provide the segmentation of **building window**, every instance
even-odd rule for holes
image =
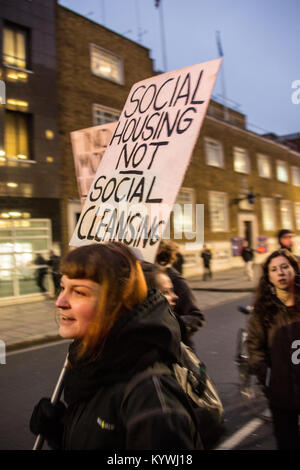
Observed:
[[[291,169],[292,180],[292,184],[296,186],[300,186],[300,168],[295,166],[292,166]]]
[[[9,25],[5,25],[3,32],[3,64],[20,68],[24,69],[28,68],[28,32],[24,29],[17,26]]]
[[[37,253],[41,254],[46,260],[52,244],[51,233],[51,221],[48,219],[35,219],[27,218],[14,220],[18,213],[12,210],[9,214],[13,214],[11,219],[6,219],[6,213],[0,214],[0,276],[1,280],[0,289],[0,298],[24,295],[30,295],[40,293],[40,290],[36,282],[36,272],[37,268],[34,262],[35,257]],[[45,284],[47,291],[50,286],[47,275]]]
[[[285,228],[286,229],[293,229],[292,213],[291,202],[286,200],[281,200],[280,208],[281,216],[281,226]]]
[[[298,202],[296,202],[295,205],[295,215],[296,229],[299,230],[300,230],[300,203]]]
[[[7,158],[16,158],[24,160],[32,160],[30,149],[30,115],[25,113],[10,111],[6,110],[5,117],[5,152]]]
[[[248,155],[245,149],[244,149],[236,147],[233,149],[234,167],[234,171],[241,173],[249,174],[250,172],[250,164]]]
[[[276,170],[278,182],[279,181],[287,183],[289,179],[288,174],[288,166],[286,162],[279,160],[277,160],[276,165]]]
[[[206,161],[207,165],[213,166],[216,167],[224,168],[224,161],[222,145],[221,143],[215,140],[209,138],[205,138],[204,141],[205,149]]]
[[[210,191],[209,194],[210,223],[212,232],[224,232],[228,231],[228,207],[227,194],[222,192]]]
[[[261,198],[262,215],[263,229],[266,231],[272,231],[276,229],[276,225],[275,223],[276,219],[275,214],[275,207],[274,200],[271,198]]]
[[[268,156],[262,154],[258,154],[258,173],[260,177],[267,178],[271,178],[272,175],[271,166],[270,160]]]
[[[123,75],[123,63],[122,59],[118,56],[94,44],[90,44],[90,55],[91,69],[92,73],[96,75],[113,81],[120,84],[124,84]]]
[[[96,104],[93,104],[93,121],[94,125],[101,125],[116,121],[118,120],[120,115],[120,111],[104,106]]]
[[[185,232],[186,233],[192,233],[195,229],[195,222],[194,218],[195,206],[195,190],[191,188],[184,188],[182,187],[179,192],[176,199],[175,204],[173,208],[173,220],[174,232],[179,233]]]

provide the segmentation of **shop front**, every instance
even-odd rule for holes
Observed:
[[[36,300],[52,290],[52,284],[48,275],[47,262],[52,243],[51,219],[8,219],[2,218],[0,221],[0,304],[11,303],[18,303],[24,301]]]

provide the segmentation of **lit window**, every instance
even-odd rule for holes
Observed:
[[[228,204],[227,197],[226,193],[213,191],[209,191],[209,196],[210,221],[210,223],[212,232],[224,232],[228,231]]]
[[[249,159],[246,150],[241,148],[235,147],[233,150],[234,165],[234,169],[236,172],[248,174],[250,173],[250,168]]]
[[[295,166],[292,166],[291,169],[292,180],[292,184],[296,186],[300,186],[300,168]]]
[[[173,217],[174,233],[182,233],[183,231],[186,233],[193,233],[194,227],[195,194],[194,189],[190,188],[184,188],[182,187],[179,192],[176,199],[175,204],[173,208]]]
[[[284,182],[288,182],[288,166],[286,162],[279,160],[277,160],[276,165],[276,169],[277,177],[278,181]]]
[[[123,84],[123,64],[122,59],[118,56],[94,44],[90,44],[90,53],[91,69],[92,73],[98,76],[103,77],[116,82],[116,83]]]
[[[93,119],[94,125],[101,125],[116,121],[119,119],[120,113],[119,111],[112,108],[110,108],[96,104],[94,104],[93,107]]]
[[[29,120],[30,116],[24,113],[9,111],[7,110],[5,114],[5,149],[6,157],[11,158],[17,158],[26,159],[30,159],[29,140]]]
[[[267,231],[269,230],[272,231],[276,229],[275,222],[276,218],[275,217],[275,209],[274,200],[271,198],[261,198],[262,214],[263,229]]]
[[[271,178],[272,173],[271,170],[271,165],[270,160],[268,156],[262,154],[258,154],[257,159],[258,157],[258,173],[260,177],[267,178]]]
[[[12,66],[24,69],[28,68],[28,55],[27,51],[28,35],[27,31],[17,26],[8,26],[8,25],[4,27],[3,36],[3,62],[5,65]]]
[[[300,230],[300,203],[298,202],[296,202],[295,205],[295,215],[296,229],[299,230]]]
[[[214,140],[209,138],[205,138],[204,140],[206,159],[207,166],[208,165],[216,167],[224,168],[224,160],[222,146],[220,142]]]
[[[6,104],[7,104],[7,108],[13,110],[18,110],[25,111],[28,107],[28,102],[22,100],[12,99],[7,99]]]
[[[281,200],[280,208],[281,216],[281,226],[285,228],[286,229],[293,229],[292,213],[291,202],[286,200]]]

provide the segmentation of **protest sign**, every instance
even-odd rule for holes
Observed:
[[[140,251],[145,260],[154,261],[159,240],[168,221],[170,213],[181,185],[207,109],[218,71],[222,60],[217,59],[157,76],[137,83],[132,87],[112,137],[91,186],[78,222],[70,242],[70,246],[79,246],[99,242],[118,240]]]
[[[82,206],[84,203],[90,188],[94,180],[95,175],[103,156],[112,136],[116,126],[117,122],[112,122],[101,125],[95,126],[77,131],[71,132],[71,139],[78,189]]]

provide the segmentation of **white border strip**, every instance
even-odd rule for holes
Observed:
[[[230,437],[214,449],[215,450],[229,450],[233,449],[241,442],[263,424],[264,424],[264,420],[257,418],[255,418],[249,422]]]

